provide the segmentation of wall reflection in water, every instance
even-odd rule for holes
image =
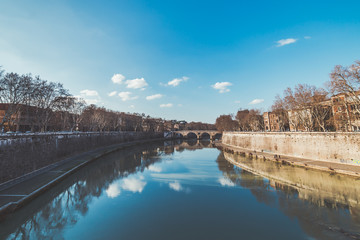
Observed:
[[[34,201],[28,206],[22,209],[11,216],[4,222],[0,224],[0,239],[4,239],[7,235],[11,239],[51,239],[57,236],[60,236],[63,229],[77,223],[79,217],[86,214],[94,197],[99,197],[105,190],[108,195],[115,197],[116,191],[112,190],[111,183],[118,179],[122,178],[127,179],[123,187],[126,189],[134,191],[140,191],[138,179],[131,178],[131,175],[137,172],[141,172],[154,163],[160,161],[162,155],[171,154],[173,151],[173,143],[168,146],[154,144],[133,148],[129,151],[121,151],[104,157],[100,160],[90,164],[73,175],[66,179],[53,189],[45,193],[41,198]],[[140,187],[144,187],[144,183],[140,182]]]
[[[269,205],[277,207],[288,216],[297,218],[301,226],[306,233],[318,239],[327,239],[329,233],[333,239],[335,233],[338,239],[360,239],[360,179],[351,177],[331,174],[325,172],[310,170],[304,168],[296,167],[259,159],[250,159],[231,153],[223,152],[218,157],[217,161],[220,172],[221,170],[225,177],[235,184],[249,189],[259,202]],[[271,193],[271,189],[277,190],[276,197]],[[236,162],[237,167],[229,162]]]
[[[193,150],[200,149],[211,145],[210,141],[201,141],[197,140],[184,142],[181,139],[176,141],[167,141],[160,143],[149,144],[131,148],[130,150],[123,150],[104,157],[99,161],[94,162],[83,168],[59,184],[53,189],[47,192],[23,208],[13,214],[0,224],[0,239],[50,239],[60,237],[64,229],[76,224],[80,217],[86,215],[90,205],[94,198],[100,197],[104,192],[108,197],[113,198],[117,197],[121,191],[137,192],[141,193],[146,185],[146,181],[134,175],[137,173],[142,172],[146,169],[155,172],[159,171],[153,164],[160,161],[164,156],[173,154],[175,150],[180,152],[186,149]],[[176,181],[169,183],[169,187],[177,191],[183,190],[180,184]],[[120,183],[115,181],[121,179]]]
[[[146,229],[160,232],[169,239],[175,237],[179,239],[190,238],[186,231],[201,229],[197,234],[202,239],[221,239],[216,235],[222,228],[221,236],[237,236],[240,230],[245,237],[266,236],[274,229],[274,235],[287,240],[291,236],[303,240],[302,234],[317,239],[353,239],[360,238],[359,200],[360,196],[359,180],[352,178],[278,164],[258,159],[251,160],[232,154],[220,152],[216,149],[195,150],[206,148],[213,148],[213,141],[194,141],[169,141],[131,147],[108,155],[84,167],[26,206],[13,214],[0,224],[0,239],[51,239],[74,238],[73,234],[88,231],[88,236],[95,238],[86,220],[91,219],[102,218],[99,228],[105,228],[114,223],[110,237],[120,238],[120,232],[123,239],[136,238],[157,239],[157,234],[151,236],[145,232],[128,230],[132,225],[136,229]],[[270,213],[274,214],[269,217],[275,221],[264,225],[264,221]],[[251,218],[242,216],[247,213],[255,215]],[[167,214],[174,214],[170,223]],[[290,228],[283,230],[279,223]],[[137,211],[138,218],[133,218],[134,212]],[[231,161],[236,163],[242,167],[234,166]],[[256,234],[251,228],[259,230]],[[257,209],[269,211],[264,213]],[[173,206],[183,206],[181,209]],[[177,230],[177,236],[172,234]]]

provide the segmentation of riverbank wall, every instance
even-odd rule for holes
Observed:
[[[0,137],[0,183],[25,175],[60,161],[70,156],[98,148],[123,143],[149,139],[159,139],[164,137],[164,133],[144,132],[96,132],[94,133],[79,133],[63,134],[59,133],[39,135],[24,135],[9,137]]]
[[[360,166],[360,133],[343,133],[303,132],[224,132],[222,138],[222,142],[224,145],[243,148],[252,151],[268,153],[276,155],[307,159]]]

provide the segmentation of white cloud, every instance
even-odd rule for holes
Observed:
[[[101,101],[98,99],[91,99],[83,98],[88,105],[94,104],[95,105],[99,103]]]
[[[135,105],[130,105],[129,108],[134,109],[135,107]]]
[[[99,96],[98,92],[94,90],[90,90],[86,89],[85,90],[81,90],[80,93],[82,96],[92,97],[97,96]]]
[[[113,91],[113,92],[108,93],[108,97],[109,95],[111,97],[116,95],[117,93],[117,91]]]
[[[312,38],[310,37],[312,36],[304,36],[304,39],[308,39],[307,40]]]
[[[169,104],[160,104],[160,107],[163,108],[169,108],[173,106],[173,104],[171,103],[167,103]]]
[[[93,90],[84,89],[86,90],[80,90],[80,95],[75,97],[79,98],[84,99],[87,104],[98,104],[100,101],[101,100],[99,95],[97,91]]]
[[[129,96],[133,93],[129,92],[121,92],[117,95],[121,98],[122,101],[134,100],[138,98],[137,96],[132,96],[134,97]]]
[[[235,184],[228,179],[223,177],[222,177],[218,179],[218,181],[221,185],[222,186],[235,186]]]
[[[147,183],[138,179],[134,177],[131,177],[124,179],[121,185],[122,189],[127,190],[133,192],[137,192],[141,193],[146,185]]]
[[[255,99],[253,100],[248,104],[252,105],[259,104],[265,101],[263,100],[265,99]]]
[[[169,183],[169,187],[174,190],[177,191],[181,191],[183,188],[179,182],[177,181]]]
[[[229,92],[231,90],[227,88],[230,86],[232,86],[232,83],[228,82],[217,82],[213,85],[210,86],[216,90],[219,90],[220,94],[221,93]]]
[[[176,105],[179,107],[180,107],[184,106],[181,104]]]
[[[294,43],[298,40],[293,38],[288,38],[286,39],[282,39],[276,42],[277,43],[277,47],[280,47],[290,44]]]
[[[141,89],[147,86],[148,86],[148,85],[144,78],[137,78],[130,80],[126,80],[127,88],[136,89],[142,88]]]
[[[150,165],[148,168],[149,171],[154,172],[160,173],[162,170],[162,168],[158,166]]]
[[[106,193],[108,197],[113,198],[114,198],[120,195],[120,191],[121,192],[119,187],[118,184],[114,183],[116,184],[112,184],[106,189]]]
[[[124,76],[121,74],[114,74],[112,78],[111,77],[112,82],[116,84],[120,84],[125,80],[125,76]]]
[[[241,103],[241,101],[237,100],[233,103]]]
[[[149,85],[148,84],[145,80],[144,78],[138,78],[127,80],[124,83],[125,78],[126,77],[121,74],[115,74],[111,79],[113,83],[118,84],[120,84],[125,83],[127,88],[136,89],[140,89],[141,91],[145,90],[145,87]]]
[[[176,78],[168,82],[167,85],[175,87],[179,85],[180,83],[188,80],[189,78],[185,76],[181,77],[183,78]]]
[[[161,94],[153,94],[155,95],[148,96],[147,95],[146,100],[152,100],[161,98],[163,95]]]

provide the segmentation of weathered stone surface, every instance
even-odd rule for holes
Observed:
[[[360,165],[360,133],[343,133],[295,132],[271,132],[267,133],[263,132],[224,132],[222,138],[222,142],[227,145],[240,147],[252,150],[272,153],[280,155],[324,161]]]
[[[98,148],[115,144],[147,139],[163,138],[163,133],[143,132],[105,132],[103,133],[89,133],[67,134],[40,135],[32,136],[25,136],[10,138],[0,138],[0,183],[10,180],[29,173],[57,162],[67,157]]]

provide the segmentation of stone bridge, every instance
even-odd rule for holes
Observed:
[[[222,135],[222,133],[221,131],[211,130],[182,130],[178,131],[174,131],[175,134],[178,134],[185,138],[190,138],[192,134],[195,134],[197,139],[205,138],[209,138],[207,137],[208,135],[211,140],[217,139],[216,138],[220,139]]]

